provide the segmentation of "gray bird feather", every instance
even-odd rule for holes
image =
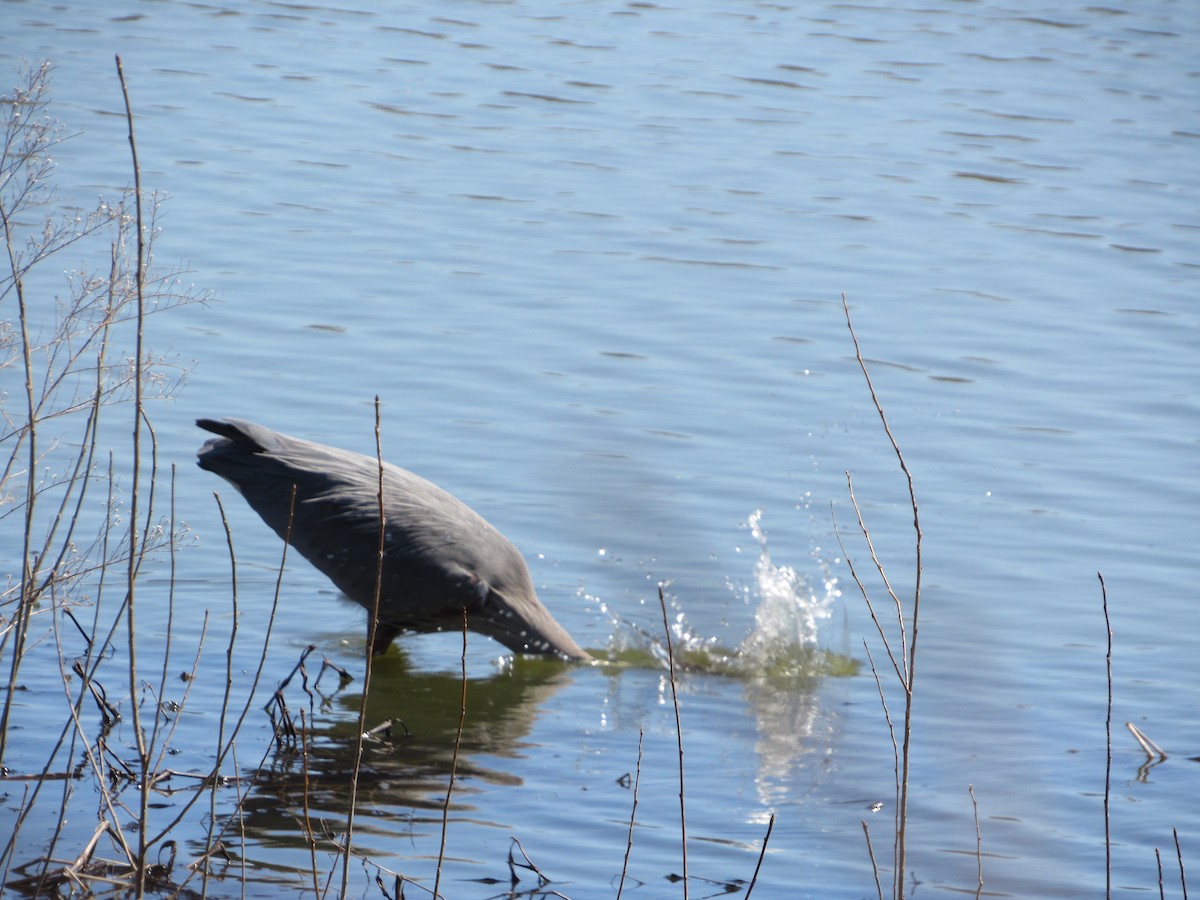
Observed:
[[[549,654],[578,659],[590,658],[538,599],[527,565],[516,547],[486,520],[448,492],[405,469],[383,463],[384,553],[379,613],[373,652],[382,653],[401,631],[425,632],[461,629],[464,607],[470,629],[491,637],[518,653]],[[287,539],[290,519],[290,544],[352,600],[372,611],[377,571],[379,462],[371,457],[285,435],[243,419],[198,419],[198,426],[217,435],[198,450],[198,466],[227,479],[280,538]],[[296,493],[294,513],[290,513],[293,485]]]

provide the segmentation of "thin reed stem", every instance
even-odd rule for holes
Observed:
[[[633,836],[639,793],[641,767],[643,751],[644,727],[640,727],[635,773],[633,784],[633,793],[626,847],[616,899],[620,900],[626,879],[633,842]]]
[[[374,428],[376,451],[377,492],[376,497],[378,522],[376,556],[376,568],[372,607],[369,617],[364,667],[364,674],[350,790],[350,803],[348,812],[342,869],[341,896],[347,896],[349,881],[350,850],[353,833],[360,775],[366,736],[367,706],[373,671],[374,646],[376,638],[381,601],[386,538],[386,526],[384,488],[384,467],[381,438],[381,412],[380,399],[377,394],[374,399]]]
[[[883,900],[883,893],[878,864],[875,857],[868,822],[864,819],[861,824],[864,834],[872,870],[875,880],[877,891],[878,900]]]
[[[1112,885],[1111,880],[1112,866],[1111,823],[1110,810],[1111,792],[1113,688],[1112,662],[1113,636],[1109,614],[1106,588],[1102,573],[1097,572],[1102,594],[1102,609],[1104,617],[1106,634],[1106,677],[1107,689],[1105,731],[1106,743],[1106,758],[1103,808],[1105,843],[1105,898],[1111,898]]]
[[[1177,828],[1173,828],[1172,830],[1179,872],[1183,900],[1187,900],[1188,896],[1184,859],[1181,847]]]
[[[687,831],[685,797],[684,753],[679,703],[678,699],[671,627],[668,620],[663,586],[659,584],[658,592],[664,625],[668,655],[669,676],[676,727],[679,768],[679,792],[683,894],[685,900],[689,897]]]
[[[460,714],[455,739],[445,801],[443,806],[440,841],[433,893],[433,900],[438,900],[440,884],[442,876],[447,838],[449,814],[452,795],[455,784],[467,709],[467,654],[468,632],[468,610],[464,607],[462,611],[461,697],[460,702]]]
[[[864,377],[872,401],[906,481],[915,537],[915,564],[911,624],[906,635],[901,606],[875,553],[867,528],[859,515],[861,531],[868,543],[873,560],[890,596],[896,604],[900,627],[901,657],[903,668],[900,684],[904,694],[904,714],[900,758],[900,776],[898,780],[897,827],[895,839],[895,866],[893,874],[893,895],[900,900],[905,897],[907,857],[907,816],[912,755],[913,724],[912,719],[915,690],[915,664],[918,644],[923,567],[923,537],[913,478],[874,386],[854,329],[845,293],[841,298],[845,318],[855,351],[855,358]],[[885,635],[882,640],[891,657],[890,645]]]
[[[745,896],[745,900],[749,900],[758,878],[770,838],[775,822],[775,813],[771,813],[766,832],[763,839],[763,843],[760,852],[752,878],[747,888]]]
[[[982,839],[978,803],[974,791],[973,784],[969,784],[968,789],[969,795],[972,803],[976,838],[977,884],[977,896],[982,890],[984,886],[982,855]]]
[[[33,351],[21,264],[18,260],[14,227],[6,204],[0,203],[0,222],[3,226],[6,250],[16,295],[21,345],[24,395],[28,419],[25,431],[27,447],[27,465],[21,571],[22,577],[20,594],[12,634],[8,681],[10,688],[5,694],[3,708],[0,712],[0,766],[4,761],[11,713],[23,655],[29,618],[32,614],[35,601],[33,590],[36,568],[33,564],[33,534],[37,493],[35,475],[38,457],[38,415],[33,384]],[[7,631],[0,641],[0,653],[8,641]]]
[[[138,526],[141,479],[141,451],[143,403],[144,273],[145,253],[141,182],[132,110],[120,55],[116,58],[116,67],[124,103],[133,172],[136,233],[135,279],[136,305],[132,447],[130,494],[128,563],[125,608],[126,616],[131,715],[140,768],[138,823],[138,852],[136,866],[135,896],[140,899],[145,893],[146,858],[148,849],[148,834],[150,754],[143,729],[137,695],[139,679],[137,659],[136,618],[136,581],[139,565],[139,543]]]

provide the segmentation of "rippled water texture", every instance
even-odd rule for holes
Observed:
[[[200,416],[238,415],[302,437],[373,454],[373,398],[381,398],[383,455],[452,491],[498,526],[527,556],[541,597],[582,645],[626,664],[572,668],[526,660],[495,662],[501,647],[470,641],[468,707],[447,828],[442,894],[455,898],[503,895],[513,837],[566,897],[614,897],[622,870],[636,779],[639,798],[625,896],[681,896],[678,756],[657,586],[663,582],[680,661],[691,897],[743,890],[776,815],[754,897],[874,897],[864,820],[887,887],[894,805],[892,748],[871,661],[897,718],[903,706],[890,663],[845,560],[848,553],[887,622],[895,616],[850,506],[846,472],[892,587],[910,610],[916,562],[906,486],[858,368],[840,302],[845,291],[875,387],[914,478],[925,542],[908,859],[916,893],[977,890],[975,794],[986,892],[1015,897],[1099,896],[1104,892],[1105,628],[1097,571],[1105,576],[1113,633],[1112,867],[1116,893],[1155,890],[1161,849],[1169,896],[1179,896],[1172,828],[1193,870],[1200,861],[1195,797],[1200,619],[1195,602],[1198,451],[1199,21],[1189,3],[1055,6],[985,2],[923,5],[464,3],[368,6],[5,3],[0,65],[14,84],[19,60],[53,59],[53,112],[77,135],[56,149],[59,200],[90,207],[131,180],[114,52],[129,78],[144,185],[167,192],[155,260],[217,299],[150,318],[148,345],[192,370],[177,399],[151,408],[161,461],[178,465],[175,507],[195,539],[177,558],[171,673],[199,663],[175,731],[175,770],[202,773],[213,764],[231,620],[229,556],[212,492],[220,490],[237,553],[239,636],[232,655],[238,710],[260,659],[282,545],[231,490],[193,465]],[[214,811],[222,823],[244,795],[235,856],[209,896],[239,895],[243,857],[252,897],[313,888],[303,821],[336,834],[345,814],[363,667],[361,614],[297,557],[289,559],[263,677]],[[432,889],[460,704],[460,636],[412,637],[377,664],[367,724],[391,723],[367,748],[351,893],[365,896],[398,871]],[[41,771],[40,735],[62,729],[59,659],[49,638],[23,667],[9,769]],[[281,696],[314,734],[310,752],[271,748],[266,701],[312,643],[316,648]],[[147,569],[138,653],[162,660],[167,561]],[[73,857],[92,834],[95,796],[80,790],[60,855]],[[179,869],[204,849],[207,798],[179,825]],[[42,853],[54,809],[23,826],[21,860]],[[1170,754],[1150,770],[1123,722],[1133,721]],[[62,259],[36,288],[43,317],[74,258]],[[6,415],[19,419],[20,367],[0,369]],[[0,835],[23,805],[22,782],[0,790]],[[193,789],[181,775],[154,813],[169,818]],[[19,569],[12,516],[0,523],[10,572]],[[108,699],[128,708],[128,683],[112,677]],[[134,740],[127,723],[107,738],[124,755]],[[122,419],[114,444],[121,466],[128,434]],[[314,864],[327,873],[333,856],[324,842]],[[104,245],[77,256],[103,266]]]

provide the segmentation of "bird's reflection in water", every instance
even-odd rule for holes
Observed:
[[[356,841],[372,832],[395,837],[398,830],[412,837],[438,831],[451,770],[457,772],[450,808],[455,815],[473,812],[472,797],[489,785],[521,786],[521,777],[487,763],[488,759],[521,757],[539,707],[574,678],[572,667],[552,659],[518,658],[503,670],[466,679],[466,715],[457,740],[463,697],[463,676],[450,672],[432,673],[412,670],[404,653],[394,651],[375,660],[366,710],[367,731],[356,798]],[[305,835],[309,826],[318,838],[343,832],[351,797],[361,683],[339,683],[335,673],[321,672],[309,661],[307,682],[295,677],[283,692],[293,733],[281,736],[243,805],[243,823],[255,840],[277,847],[309,848]]]
[[[466,682],[466,716],[458,739],[464,681],[453,662],[449,671],[427,672],[429,660],[447,660],[428,636],[412,649],[414,662],[399,648],[375,659],[365,718],[366,739],[356,797],[355,849],[366,859],[401,867],[410,877],[427,878],[436,864],[450,773],[456,772],[448,813],[457,837],[452,845],[455,862],[497,878],[496,850],[487,842],[521,831],[518,809],[538,802],[530,787],[565,749],[552,743],[534,744],[531,737],[543,708],[562,706],[562,690],[597,709],[598,731],[561,723],[580,730],[578,753],[610,753],[627,768],[642,726],[652,731],[673,728],[666,647],[650,630],[615,621],[615,639],[596,663],[579,667],[551,658],[517,657],[509,666],[480,665],[482,647],[472,647]],[[853,674],[857,664],[847,656],[786,641],[727,648],[677,632],[673,656],[686,721],[685,738],[719,729],[725,738],[720,746],[703,740],[692,744],[692,763],[705,772],[724,766],[718,755],[740,744],[761,803],[748,816],[805,794],[819,774],[832,734],[820,687],[827,679]],[[312,846],[331,848],[344,836],[351,799],[361,693],[360,681],[339,684],[335,672],[320,673],[316,653],[282,690],[294,733],[283,735],[244,801],[243,820],[249,842],[271,848],[271,861],[301,872],[311,867]],[[627,796],[600,791],[600,782],[584,780],[580,790],[590,790],[590,813],[614,822],[627,815]],[[645,805],[641,813],[656,829],[673,827]],[[361,672],[361,660],[336,653],[337,658]]]

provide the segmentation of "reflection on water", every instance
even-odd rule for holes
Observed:
[[[886,498],[895,473],[851,362],[837,297],[847,289],[909,461],[920,478],[930,557],[923,658],[920,816],[911,851],[927,884],[973,885],[974,859],[947,852],[943,836],[973,831],[962,787],[973,782],[988,815],[989,889],[1014,896],[1097,894],[1105,864],[1096,858],[1097,700],[1096,602],[1085,585],[1101,563],[1114,590],[1118,702],[1147,720],[1164,746],[1181,745],[1195,699],[1193,619],[1195,472],[1196,368],[1195,70],[1197,22],[1178,1],[1044,10],[1026,3],[757,5],[733,15],[722,5],[463,3],[451,22],[413,3],[359,10],[296,5],[141,4],[133,17],[70,1],[10,15],[0,57],[54,58],[66,125],[86,135],[56,149],[65,195],[87,205],[128,183],[129,161],[111,51],[127,48],[146,183],[174,193],[159,259],[183,259],[225,302],[155,322],[154,347],[199,361],[182,402],[158,422],[162,459],[190,460],[194,414],[291,415],[308,437],[340,444],[364,429],[370,397],[382,396],[398,458],[488,508],[531,556],[552,597],[584,585],[622,615],[611,654],[644,653],[631,668],[571,669],[541,682],[521,670],[483,678],[462,781],[460,830],[452,846],[473,859],[503,858],[507,829],[540,842],[594,895],[611,868],[587,863],[598,844],[622,849],[630,799],[615,778],[633,768],[639,726],[647,729],[642,845],[670,856],[673,731],[653,584],[670,582],[694,814],[724,831],[694,845],[694,861],[729,875],[719,839],[760,840],[737,822],[780,808],[762,895],[859,897],[871,891],[857,812],[843,814],[842,800],[887,788],[892,754],[871,678],[776,681],[761,662],[777,653],[795,675],[831,659],[825,566],[797,563],[816,590],[792,582],[786,566],[729,552],[730,533],[756,504],[770,509],[774,556],[827,539],[829,515],[779,516],[801,496],[840,501],[847,468],[868,497],[881,556],[908,546],[910,517]],[[432,689],[384,664],[371,722],[395,715],[410,727],[369,750],[369,828],[422,835],[444,785],[456,679]],[[353,686],[321,703],[289,695],[314,733],[311,761],[277,758],[250,799],[263,841],[294,832],[306,764],[323,815],[336,819],[355,702]],[[1170,761],[1115,806],[1119,879],[1144,886],[1153,843],[1197,822],[1182,775]],[[179,562],[189,601],[208,609],[228,578],[218,528],[200,521],[211,487],[180,470],[178,510],[196,524],[202,547]],[[833,760],[816,802],[795,802],[823,744]],[[185,744],[219,714],[219,689],[179,723]],[[611,622],[573,610],[564,623],[594,647]],[[327,597],[293,597],[293,620],[325,627]],[[388,842],[393,858],[430,854],[412,837]],[[268,554],[247,527],[238,556]],[[40,728],[43,695],[31,690],[26,710]],[[352,670],[362,663],[353,646],[330,654]],[[817,628],[811,659],[787,657]],[[27,683],[58,683],[56,660]],[[754,580],[731,601],[726,584]],[[36,748],[40,730],[14,734]]]
[[[789,799],[797,766],[807,757],[828,753],[828,735],[820,732],[823,711],[820,688],[824,677],[854,675],[857,661],[821,647],[821,628],[839,594],[832,579],[815,592],[800,573],[771,563],[759,510],[747,523],[761,548],[753,587],[746,590],[757,600],[752,633],[736,648],[723,647],[716,637],[699,635],[689,624],[679,597],[667,597],[672,641],[612,615],[613,639],[595,664],[573,666],[551,659],[505,658],[486,675],[469,675],[465,682],[466,714],[459,732],[464,683],[460,673],[415,670],[404,651],[392,651],[375,661],[366,717],[367,729],[357,799],[356,849],[367,856],[396,854],[394,838],[407,841],[400,857],[434,858],[450,776],[456,774],[449,809],[452,821],[505,832],[511,826],[493,818],[495,807],[477,808],[475,801],[487,789],[521,790],[526,780],[503,761],[520,759],[543,748],[532,732],[560,691],[603,686],[619,732],[644,727],[670,705],[670,664],[673,659],[682,705],[690,716],[695,696],[726,696],[726,729],[746,734],[754,749],[758,803],[770,810]],[[351,680],[334,681],[324,669],[319,677],[293,677],[276,697],[277,717],[288,722],[269,762],[258,775],[243,807],[242,823],[253,840],[282,853],[309,852],[308,834],[327,839],[344,833],[352,784],[360,691]],[[472,861],[470,848],[455,847],[456,861]],[[309,860],[300,857],[296,871],[306,870]]]
[[[404,654],[392,652],[380,658],[374,666],[366,717],[369,738],[365,742],[357,799],[358,807],[374,824],[369,830],[389,831],[380,824],[399,808],[405,832],[421,823],[440,822],[449,774],[455,769],[458,777],[451,804],[453,814],[472,812],[471,796],[481,790],[480,784],[520,787],[522,778],[488,766],[488,758],[520,757],[540,706],[572,681],[572,669],[554,661],[522,659],[488,677],[468,677],[466,684],[466,711],[461,738],[457,738],[463,694],[463,680],[457,675],[411,671]],[[318,834],[343,830],[352,784],[360,692],[357,685],[341,684],[333,694],[324,694],[295,678],[284,693],[296,737],[279,741],[269,766],[258,777],[253,796],[245,803],[245,823],[249,830],[271,844],[305,847],[305,829],[296,826],[307,817]],[[436,810],[432,818],[421,813]]]

